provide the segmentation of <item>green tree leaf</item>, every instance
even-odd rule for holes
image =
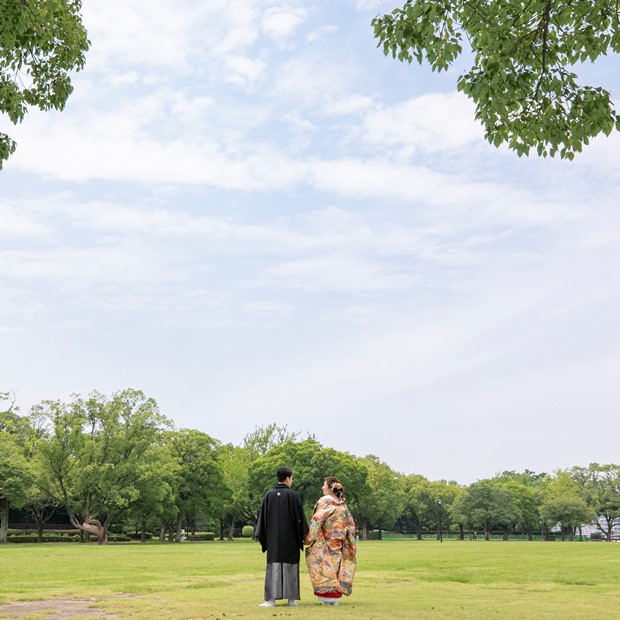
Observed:
[[[395,58],[427,62],[435,72],[445,70],[464,52],[459,40],[465,37],[469,42],[474,63],[470,70],[457,78],[457,88],[473,100],[476,106],[475,118],[483,124],[486,139],[495,146],[506,144],[520,156],[529,154],[532,148],[542,157],[558,155],[570,160],[594,137],[602,133],[608,135],[620,122],[609,93],[604,88],[579,85],[572,67],[580,62],[593,61],[611,51],[620,52],[620,8],[615,0],[507,0],[492,2],[471,2],[467,0],[406,0],[403,7],[373,19],[374,33],[380,47]]]

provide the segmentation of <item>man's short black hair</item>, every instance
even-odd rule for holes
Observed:
[[[287,467],[279,467],[276,472],[276,474],[278,482],[284,482],[288,477],[292,476],[292,472],[291,468]]]

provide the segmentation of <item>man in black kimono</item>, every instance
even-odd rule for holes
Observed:
[[[300,552],[303,548],[303,541],[309,529],[303,508],[303,503],[299,494],[291,488],[292,480],[292,470],[287,467],[279,467],[276,473],[277,485],[267,493],[263,500],[256,530],[256,536],[261,544],[262,551],[267,553],[267,561],[264,596],[265,602],[259,606],[268,607],[275,606],[275,600],[288,599],[288,606],[297,606],[296,600],[300,599],[299,576]]]

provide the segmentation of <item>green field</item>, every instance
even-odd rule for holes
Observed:
[[[620,544],[590,543],[496,542],[473,541],[461,542],[371,541],[358,544],[358,569],[352,595],[335,608],[321,607],[314,600],[305,567],[302,562],[302,600],[298,608],[259,609],[256,605],[262,601],[264,558],[255,542],[240,540],[232,542],[165,544],[120,544],[103,547],[76,544],[8,545],[0,547],[0,618],[40,619],[54,617],[97,617],[90,615],[61,615],[60,602],[79,598],[101,613],[98,617],[196,619],[265,618],[283,617],[305,619],[321,617],[384,620],[395,618],[536,620],[601,619],[620,618]],[[5,606],[20,601],[46,601],[34,607]]]

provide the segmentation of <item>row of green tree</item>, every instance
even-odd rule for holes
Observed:
[[[111,526],[134,525],[139,532],[160,532],[160,536],[180,542],[183,529],[194,532],[198,524],[209,523],[231,538],[236,523],[255,525],[262,497],[273,484],[276,467],[286,464],[294,469],[294,485],[303,498],[309,512],[320,495],[324,476],[337,475],[345,484],[348,502],[363,540],[373,530],[394,529],[421,537],[423,532],[454,532],[463,539],[468,531],[481,531],[488,540],[492,531],[530,536],[545,534],[558,525],[569,538],[584,524],[592,523],[611,541],[613,526],[620,521],[620,466],[593,464],[552,473],[508,472],[465,486],[453,481],[431,481],[421,475],[399,473],[373,455],[360,457],[321,445],[312,435],[305,436],[274,424],[254,429],[240,445],[224,444],[199,430],[175,429],[171,421],[160,413],[156,401],[130,388],[107,397],[95,392],[86,397],[74,396],[69,402],[45,401],[33,407],[27,415],[21,415],[9,394],[0,394],[0,493],[0,542],[7,542],[9,507],[24,509],[41,532],[51,514],[62,506],[74,527],[106,544]]]

